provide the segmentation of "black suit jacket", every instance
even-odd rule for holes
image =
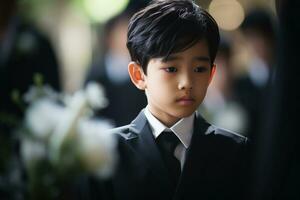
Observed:
[[[175,199],[244,199],[246,185],[248,181],[247,175],[247,139],[244,137],[223,129],[218,128],[209,124],[200,116],[196,117],[194,126],[195,126],[191,144],[187,151],[186,159],[179,182],[175,191],[172,188],[172,184],[150,128],[148,121],[142,111],[131,124],[111,130],[118,135],[119,141],[120,158],[118,167],[112,179],[102,182],[95,180],[90,181],[90,197],[97,199],[135,200],[156,199],[162,199],[166,200]]]

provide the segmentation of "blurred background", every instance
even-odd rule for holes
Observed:
[[[146,5],[150,0],[45,0],[41,1],[33,0],[2,0],[0,5],[2,10],[1,17],[3,22],[1,26],[1,49],[5,49],[5,39],[14,33],[10,27],[18,27],[17,23],[29,25],[34,28],[35,34],[47,43],[48,52],[43,53],[46,58],[42,58],[42,50],[38,50],[40,54],[38,63],[41,73],[45,75],[45,81],[51,84],[54,88],[67,92],[73,92],[84,86],[87,82],[96,80],[104,85],[110,104],[106,110],[101,111],[98,115],[110,118],[117,126],[127,124],[147,102],[144,95],[131,85],[127,72],[127,64],[130,59],[125,45],[126,41],[126,29],[129,18],[132,14]],[[259,120],[253,118],[259,111],[260,97],[270,77],[270,70],[273,66],[273,51],[276,44],[274,40],[275,36],[276,13],[274,0],[197,0],[198,4],[206,9],[213,15],[220,27],[222,37],[222,41],[219,55],[216,61],[218,65],[217,75],[213,81],[204,104],[199,110],[212,122],[246,135],[251,131],[252,125]],[[30,49],[34,39],[28,33],[29,37],[20,37],[21,48]],[[6,50],[7,57],[15,55]],[[121,104],[117,102],[132,102],[129,104]],[[7,90],[9,94],[14,86]],[[9,45],[16,41],[12,39]],[[30,58],[25,58],[30,64]],[[118,113],[122,113],[122,118]]]
[[[87,72],[91,62],[99,57],[99,52],[103,51],[104,43],[103,39],[105,32],[105,23],[115,16],[119,14],[130,7],[132,9],[139,9],[148,3],[150,0],[113,0],[109,1],[99,0],[45,0],[41,1],[33,0],[17,0],[19,14],[24,18],[37,26],[50,40],[56,53],[60,68],[62,87],[65,91],[74,91],[82,86],[85,78],[84,76]],[[234,65],[235,73],[242,73],[249,57],[246,52],[240,52],[237,46],[241,45],[244,46],[241,42],[235,40],[241,40],[238,35],[240,27],[247,13],[254,9],[263,9],[274,17],[275,13],[275,4],[273,0],[254,0],[250,1],[246,0],[198,0],[197,3],[210,11],[217,21],[225,35],[236,39],[231,41],[233,47]]]

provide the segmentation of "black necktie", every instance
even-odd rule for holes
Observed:
[[[157,143],[159,148],[162,155],[162,157],[166,164],[167,168],[170,173],[168,174],[170,174],[175,186],[177,185],[178,179],[180,175],[181,169],[179,160],[174,156],[174,151],[176,147],[179,143],[180,142],[178,138],[174,133],[170,132],[162,132],[157,139]]]

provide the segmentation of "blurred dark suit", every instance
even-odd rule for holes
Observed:
[[[264,9],[256,8],[248,11],[242,24],[241,25],[241,30],[246,42],[245,48],[249,49],[250,58],[246,68],[247,69],[247,73],[236,79],[234,85],[234,93],[237,100],[246,110],[248,117],[247,131],[246,133],[249,138],[255,138],[259,131],[263,127],[264,121],[264,110],[267,105],[266,100],[270,84],[273,80],[274,76],[274,69],[277,65],[274,63],[275,57],[275,52],[277,45],[277,22],[271,13]]]
[[[47,38],[40,33],[32,26],[22,22],[19,17],[12,17],[6,31],[3,39],[0,44],[0,100],[0,111],[2,119],[8,114],[18,118],[22,117],[23,112],[12,100],[12,95],[13,91],[17,91],[21,98],[33,83],[34,75],[38,73],[42,76],[45,84],[50,84],[55,90],[60,90],[59,67],[53,50]],[[1,123],[1,130],[7,131],[9,127]]]
[[[136,88],[129,78],[128,69],[128,63],[131,62],[128,50],[126,46],[127,36],[127,29],[129,20],[136,8],[133,10],[128,8],[118,15],[112,18],[104,25],[103,32],[102,42],[98,42],[101,46],[102,52],[94,57],[98,58],[94,60],[88,72],[85,82],[86,84],[91,81],[96,81],[104,86],[109,105],[105,108],[97,112],[96,113],[98,117],[108,118],[113,122],[115,126],[121,126],[127,124],[138,114],[141,109],[145,107],[147,102],[144,92]]]
[[[262,127],[264,122],[263,117],[263,110],[265,110],[267,93],[269,85],[267,84],[264,85],[259,87],[254,83],[248,75],[246,75],[239,77],[234,83],[234,94],[237,101],[245,110],[247,113],[247,119],[245,135],[246,135],[251,138],[255,137],[258,132]]]
[[[105,71],[104,62],[100,62],[103,64],[97,64],[91,68],[87,78],[87,82],[91,81],[95,81],[101,84],[105,89],[105,93],[107,98],[110,104],[105,108],[99,111],[97,111],[96,116],[106,118],[112,120],[115,126],[121,126],[129,123],[139,112],[147,103],[146,98],[144,92],[137,89],[131,81],[128,74],[128,78],[126,80],[119,83],[114,81],[108,77],[107,72]]]

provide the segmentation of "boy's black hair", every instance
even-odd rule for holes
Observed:
[[[213,64],[218,48],[220,38],[217,24],[210,14],[190,0],[156,0],[151,2],[148,6],[138,12],[131,18],[128,29],[127,42],[127,47],[131,56],[131,59],[141,65],[145,73],[147,73],[147,67],[148,63],[151,58],[168,57],[170,54],[180,52],[185,50],[192,46],[200,40],[205,39],[208,45],[210,60],[212,64]]]

